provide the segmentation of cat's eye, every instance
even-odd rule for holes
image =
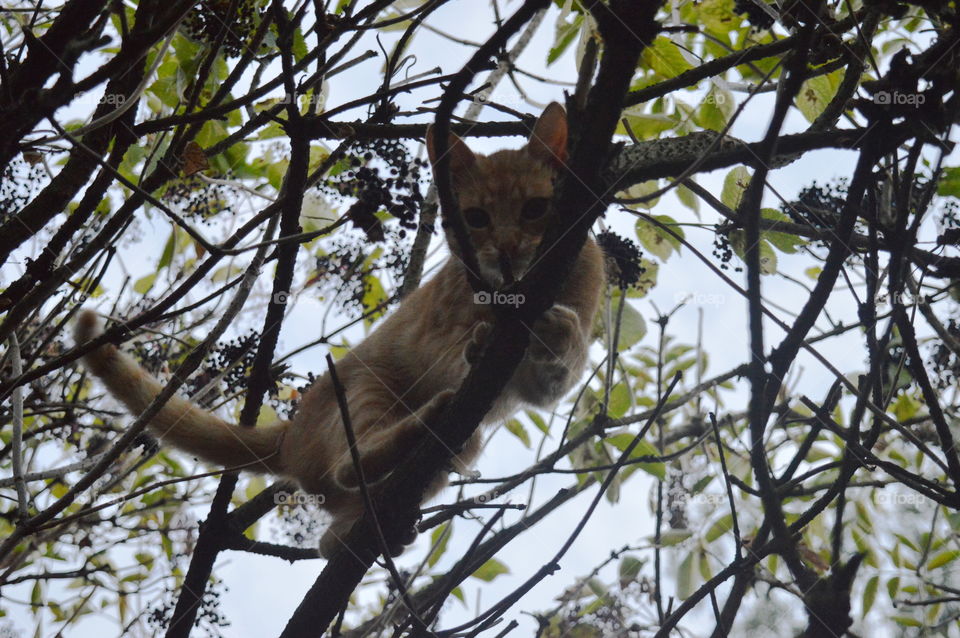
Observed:
[[[490,217],[486,211],[477,207],[471,207],[463,210],[462,213],[464,219],[467,225],[473,228],[478,229],[486,227],[490,225]]]
[[[521,211],[521,215],[523,219],[531,221],[541,218],[546,213],[549,206],[549,201],[547,198],[539,197],[528,199],[523,205]]]

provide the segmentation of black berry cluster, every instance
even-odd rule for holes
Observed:
[[[615,283],[619,288],[624,289],[637,285],[645,270],[642,264],[642,252],[635,242],[627,238],[622,237],[610,231],[605,231],[597,235],[597,242],[613,266],[608,273],[611,283]]]
[[[27,204],[43,182],[42,175],[42,166],[39,162],[31,164],[18,156],[6,166],[0,179],[0,223],[6,223],[11,217],[15,215]]]
[[[231,11],[232,0],[204,0],[191,10],[184,21],[184,28],[187,34],[195,40],[209,44],[217,42],[225,29],[222,48],[228,57],[238,57],[243,53],[249,38],[260,18],[259,0],[239,0],[235,10]]]
[[[223,635],[221,628],[231,625],[220,608],[222,594],[228,590],[221,579],[214,577],[213,582],[209,583],[203,595],[194,625],[201,628],[209,638],[217,638]],[[176,602],[181,590],[168,587],[159,600],[152,605],[145,615],[147,625],[154,630],[154,635],[160,635],[166,631],[172,618]]]
[[[181,352],[175,352],[171,341],[166,339],[152,339],[135,342],[130,348],[134,356],[144,368],[154,374],[161,372],[186,355],[186,348]]]
[[[343,168],[318,188],[334,203],[347,207],[346,214],[355,230],[339,234],[324,242],[323,251],[317,258],[314,280],[322,296],[331,296],[347,309],[363,310],[364,299],[374,284],[372,276],[380,278],[386,273],[398,280],[406,270],[408,231],[417,228],[417,216],[423,203],[422,184],[426,163],[412,157],[406,146],[398,140],[370,140],[357,143],[341,163]]]
[[[942,232],[938,239],[938,244],[945,245],[960,245],[960,204],[955,200],[951,199],[944,203],[939,218],[939,222]]]
[[[361,312],[365,309],[364,300],[373,287],[372,276],[382,280],[384,274],[390,274],[394,280],[400,280],[405,272],[407,263],[407,252],[399,231],[392,228],[386,228],[387,237],[394,239],[382,250],[369,251],[365,247],[365,243],[355,235],[346,232],[331,242],[327,253],[317,257],[315,279],[321,298],[330,297],[348,312]]]
[[[308,372],[304,383],[296,387],[297,393],[294,399],[289,402],[278,410],[278,414],[289,420],[293,418],[297,411],[300,405],[300,399],[309,388],[313,385],[318,376],[312,372]]]
[[[227,395],[244,390],[247,386],[247,381],[255,356],[260,335],[251,329],[250,332],[233,340],[218,343],[208,354],[206,364],[203,370],[192,378],[188,385],[191,395],[205,387],[212,379],[217,378],[220,374],[224,374],[221,385]]]
[[[722,270],[730,270],[730,263],[733,259],[734,253],[729,237],[728,233],[730,229],[728,225],[716,225],[714,236],[713,254],[717,259]],[[741,272],[743,267],[738,265],[734,267],[734,272]]]
[[[197,176],[191,176],[179,180],[168,187],[164,194],[164,199],[179,207],[184,216],[209,224],[210,220],[218,214],[231,215],[233,211],[231,201],[229,197],[230,189],[224,185],[207,183],[202,180]]]
[[[938,388],[942,390],[955,387],[960,380],[960,357],[940,340],[933,341],[930,364],[934,372],[935,382]],[[960,326],[956,319],[951,319],[946,328],[947,333],[956,341],[960,341]]]
[[[374,213],[382,210],[398,220],[401,228],[400,239],[406,235],[403,229],[414,229],[416,225],[416,216],[423,202],[423,196],[420,188],[425,162],[412,157],[406,145],[398,140],[380,139],[360,142],[351,149],[347,161],[347,168],[328,180],[323,189],[335,200],[356,199],[348,213],[354,226],[363,230],[370,241],[383,241],[384,237],[381,223]]]
[[[322,527],[318,509],[314,505],[305,503],[301,504],[282,504],[276,509],[280,527],[272,529],[273,534],[295,547],[302,548],[318,548]]]
[[[791,218],[794,222],[811,226],[817,228],[825,229],[834,227],[845,203],[848,187],[846,179],[840,178],[831,183],[820,186],[815,180],[811,185],[801,190],[796,201],[781,205],[782,212]]]

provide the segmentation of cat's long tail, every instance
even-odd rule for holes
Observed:
[[[289,422],[281,422],[263,427],[243,427],[231,424],[200,408],[187,400],[175,395],[169,399],[148,425],[149,429],[168,443],[186,452],[194,454],[207,461],[227,467],[246,466],[251,471],[281,473],[280,444]],[[85,366],[105,384],[109,391],[135,414],[140,414],[162,390],[163,385],[145,370],[130,356],[111,344],[106,344],[82,357]],[[82,344],[99,334],[99,320],[93,311],[84,311],[79,316],[75,331],[76,344]]]

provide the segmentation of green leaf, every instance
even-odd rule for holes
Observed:
[[[654,476],[660,480],[664,480],[666,471],[664,463],[658,462],[648,462],[644,463],[631,464],[631,468],[636,467]],[[627,432],[606,437],[605,442],[611,445],[623,453],[636,436]],[[630,455],[629,459],[634,459],[642,457],[658,456],[657,449],[651,444],[641,439],[636,445]]]
[[[548,433],[549,427],[542,417],[535,412],[530,411],[526,411],[525,413],[527,417],[531,420],[538,429],[545,434]]]
[[[549,51],[546,62],[548,66],[560,58],[572,42],[579,32],[583,22],[583,14],[577,14],[572,22],[565,22],[562,18],[558,20],[556,27],[554,45]]]
[[[936,569],[956,560],[960,555],[960,550],[947,550],[932,558],[927,564],[927,569],[930,570]]]
[[[308,54],[308,48],[301,29],[299,27],[295,29],[293,36],[292,50],[296,62],[300,61]]]
[[[606,437],[605,442],[611,445],[621,452],[625,451],[633,441],[636,438],[634,434],[627,432],[617,434]],[[642,456],[655,456],[658,454],[656,448],[650,443],[644,440],[638,441],[629,458],[634,458]]]
[[[725,177],[721,193],[721,201],[727,206],[733,210],[737,209],[742,199],[743,194],[750,182],[751,175],[748,169],[742,166],[740,166],[731,170]]]
[[[698,552],[699,559],[698,563],[700,576],[705,580],[709,580],[712,576],[712,571],[710,564],[709,557],[706,552],[702,550]]]
[[[370,312],[387,301],[388,296],[379,279],[373,275],[369,275],[364,278],[365,286],[365,291],[362,298],[362,304],[365,313],[371,313],[364,320],[365,324],[370,325],[384,313],[385,309],[381,308],[380,312],[372,313]]]
[[[620,352],[627,350],[643,339],[647,331],[646,323],[643,317],[630,303],[624,302],[617,345],[617,350]]]
[[[944,169],[937,187],[937,194],[943,196],[948,196],[960,198],[960,167],[950,167]]]
[[[664,547],[676,545],[688,539],[692,536],[692,532],[690,530],[680,529],[672,529],[661,534],[660,541],[660,546]]]
[[[695,122],[704,128],[720,132],[726,128],[729,120],[733,114],[735,107],[733,96],[731,92],[713,85],[696,111]]]
[[[621,588],[625,588],[631,583],[637,580],[642,568],[646,561],[637,558],[632,556],[624,556],[621,560],[618,569],[619,584]]]
[[[807,120],[812,123],[825,109],[836,94],[840,84],[844,70],[839,69],[834,72],[809,79],[803,85],[795,100],[796,105]]]
[[[210,278],[213,283],[223,282],[243,271],[238,265],[230,264],[229,265],[223,266],[214,271]]]
[[[699,212],[700,208],[699,199],[689,188],[682,184],[680,184],[676,189],[676,194],[681,203],[688,208],[689,208],[696,214],[698,219],[700,218]]]
[[[712,542],[729,532],[732,528],[732,514],[727,514],[719,519],[709,528],[704,537],[707,542]]]
[[[531,445],[531,441],[529,435],[521,422],[516,419],[509,419],[506,424],[506,429],[520,440],[526,448],[530,449]]]
[[[701,29],[725,40],[731,29],[738,28],[743,19],[740,15],[734,13],[734,0],[704,0],[696,4],[691,3],[690,7],[695,7],[694,20]]]
[[[694,495],[699,494],[705,487],[711,483],[714,477],[712,476],[705,476],[696,482],[690,489],[690,493]]]
[[[433,567],[439,560],[445,552],[448,546],[449,540],[452,535],[452,521],[447,521],[433,530],[431,534],[431,546],[435,548],[428,557],[427,561],[428,567]]]
[[[658,180],[650,180],[631,185],[626,189],[618,193],[618,197],[631,200],[645,197],[655,192],[659,189],[659,185]],[[630,208],[641,208],[649,210],[659,202],[659,196],[642,202],[625,204]]]
[[[903,422],[911,419],[916,416],[923,404],[911,395],[901,392],[893,403],[889,409],[893,414],[897,420]]]
[[[775,274],[777,270],[777,257],[771,245],[765,240],[761,240],[759,244],[759,251],[760,273],[766,275]]]
[[[889,596],[891,600],[894,600],[899,591],[899,587],[900,577],[892,577],[887,583],[887,591]]]
[[[636,223],[635,227],[638,239],[643,247],[662,261],[666,261],[671,254],[675,250],[679,253],[681,246],[680,241],[661,227],[640,217]],[[651,216],[666,226],[670,227],[680,238],[685,236],[673,218],[663,215]]]
[[[677,596],[680,600],[684,600],[695,592],[697,585],[697,580],[694,561],[694,553],[692,552],[687,554],[678,567],[676,579]]]
[[[269,122],[267,125],[260,129],[255,139],[258,140],[272,139],[285,136],[285,132],[280,124],[276,122]]]
[[[879,579],[878,575],[873,575],[868,581],[865,586],[862,598],[862,617],[866,617],[868,613],[874,604],[878,588]]]
[[[777,257],[771,245],[765,240],[761,239],[758,245],[759,255],[760,274],[772,274],[776,273],[777,267]],[[746,240],[745,231],[738,229],[730,230],[728,236],[731,248],[736,255],[742,260],[746,261]]]
[[[587,586],[594,595],[598,597],[605,597],[608,593],[608,589],[599,579],[595,578],[590,578],[587,582]]]
[[[162,254],[158,264],[158,269],[169,267],[169,266],[176,251],[176,231],[173,229],[166,243]]]
[[[133,286],[133,290],[141,295],[145,295],[152,287],[157,277],[157,273],[155,272],[138,279]]]
[[[274,408],[267,404],[262,404],[260,409],[256,423],[257,426],[265,426],[270,425],[279,421],[279,417]]]
[[[796,253],[799,246],[807,245],[808,241],[804,238],[788,233],[784,233],[768,230],[762,232],[762,237],[769,241],[772,245],[782,252],[790,254]],[[775,209],[769,208],[763,208],[760,215],[765,219],[777,221],[791,222],[790,218],[786,215]]]
[[[608,415],[612,418],[620,418],[625,415],[631,404],[631,394],[630,390],[626,384],[620,383],[613,387],[610,393],[610,401],[608,407]]]
[[[264,477],[259,475],[253,475],[248,479],[244,494],[246,499],[249,500],[262,492],[266,487],[266,482]]]
[[[899,624],[904,626],[915,627],[923,627],[924,623],[919,620],[910,617],[904,616],[893,616],[892,619]]]
[[[668,37],[660,35],[656,37],[652,45],[645,47],[641,55],[639,63],[642,68],[649,68],[659,75],[664,79],[672,78],[687,70],[691,69],[692,65],[688,62],[677,45]]]
[[[626,119],[627,125],[634,136],[641,140],[658,138],[659,134],[675,127],[678,122],[676,117],[661,113],[646,113],[641,111],[642,106],[635,106],[624,110],[615,133],[619,135],[628,135],[627,129],[622,120]]]
[[[501,562],[494,558],[492,558],[477,569],[471,576],[487,582],[491,581],[500,575],[510,573],[510,570]]]

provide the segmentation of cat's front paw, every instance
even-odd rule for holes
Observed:
[[[528,358],[537,362],[556,362],[565,360],[571,351],[577,349],[582,339],[580,328],[580,319],[576,312],[568,307],[556,303],[542,315],[534,325],[528,350]]]
[[[472,331],[470,340],[463,349],[463,357],[467,364],[472,366],[478,361],[487,342],[492,328],[492,324],[485,321],[481,321],[475,325]]]

